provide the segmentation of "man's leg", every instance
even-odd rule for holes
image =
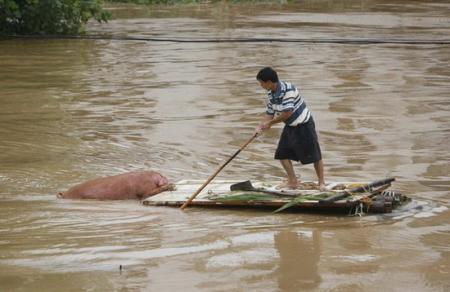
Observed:
[[[314,162],[314,166],[318,179],[319,188],[321,191],[325,191],[326,189],[325,185],[324,174],[323,161],[321,160]]]
[[[295,188],[298,187],[298,181],[296,177],[292,162],[291,160],[285,159],[284,160],[280,160],[280,162],[282,165],[287,174],[288,181],[286,186],[291,188]]]

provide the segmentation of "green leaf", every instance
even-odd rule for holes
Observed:
[[[320,192],[322,193],[312,194],[308,194],[296,197],[289,202],[284,205],[273,212],[273,213],[277,213],[291,207],[296,205],[302,202],[309,201],[317,201],[323,199],[325,199],[336,194],[337,193],[327,192]]]
[[[279,200],[280,198],[276,196],[268,194],[264,194],[252,192],[248,192],[246,193],[240,193],[232,195],[227,194],[225,195],[213,195],[208,197],[208,199],[212,200],[225,202],[230,201],[240,201],[244,202],[257,201],[266,201]]]
[[[292,199],[292,200],[281,207],[274,211],[273,212],[273,213],[277,213],[282,211],[299,203],[302,202],[306,201],[306,199],[301,197],[299,197]]]

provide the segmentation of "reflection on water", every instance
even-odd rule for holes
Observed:
[[[80,290],[221,291],[375,290],[397,287],[414,291],[445,291],[450,284],[448,280],[449,128],[448,109],[450,47],[443,45],[362,45],[271,43],[174,43],[95,40],[0,40],[0,146],[0,288],[7,291],[22,290]],[[139,169],[156,169],[175,181],[181,179],[205,179],[250,136],[264,109],[264,95],[255,80],[255,73],[265,65],[275,66],[282,78],[298,85],[314,115],[319,133],[328,181],[372,180],[388,176],[397,177],[394,187],[414,198],[414,203],[391,214],[358,218],[305,214],[270,214],[255,211],[190,209],[186,212],[168,208],[144,207],[137,202],[88,202],[56,200],[56,193],[84,180]],[[300,1],[293,4],[239,5],[220,4],[147,9],[114,8],[117,19],[108,24],[90,24],[89,31],[96,34],[186,38],[212,38],[229,37],[442,39],[448,36],[450,7],[445,1],[386,2],[380,1]],[[279,132],[278,128],[252,142],[219,176],[224,179],[280,180],[284,173],[272,158]],[[313,167],[295,165],[304,180],[315,179]]]
[[[281,291],[296,291],[315,288],[320,284],[321,278],[318,268],[321,250],[321,233],[316,230],[312,231],[305,231],[297,233],[290,231],[281,231],[275,235],[275,245],[279,254],[279,265],[277,273],[279,280],[279,287]]]

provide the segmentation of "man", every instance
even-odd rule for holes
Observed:
[[[297,178],[293,167],[292,160],[299,161],[303,164],[308,164],[313,163],[318,179],[319,190],[326,190],[324,176],[323,165],[320,148],[313,118],[303,99],[296,87],[292,84],[288,82],[280,81],[276,71],[269,67],[260,70],[256,77],[262,88],[268,91],[267,106],[266,115],[255,130],[260,133],[269,129],[275,124],[283,122],[285,123],[275,154],[275,159],[279,160],[287,174],[287,181],[279,187],[285,187],[294,189],[299,187],[299,182]]]

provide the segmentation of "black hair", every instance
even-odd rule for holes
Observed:
[[[259,71],[256,77],[257,80],[260,80],[264,82],[269,81],[269,80],[273,82],[278,82],[278,76],[276,71],[270,67],[265,67]]]

